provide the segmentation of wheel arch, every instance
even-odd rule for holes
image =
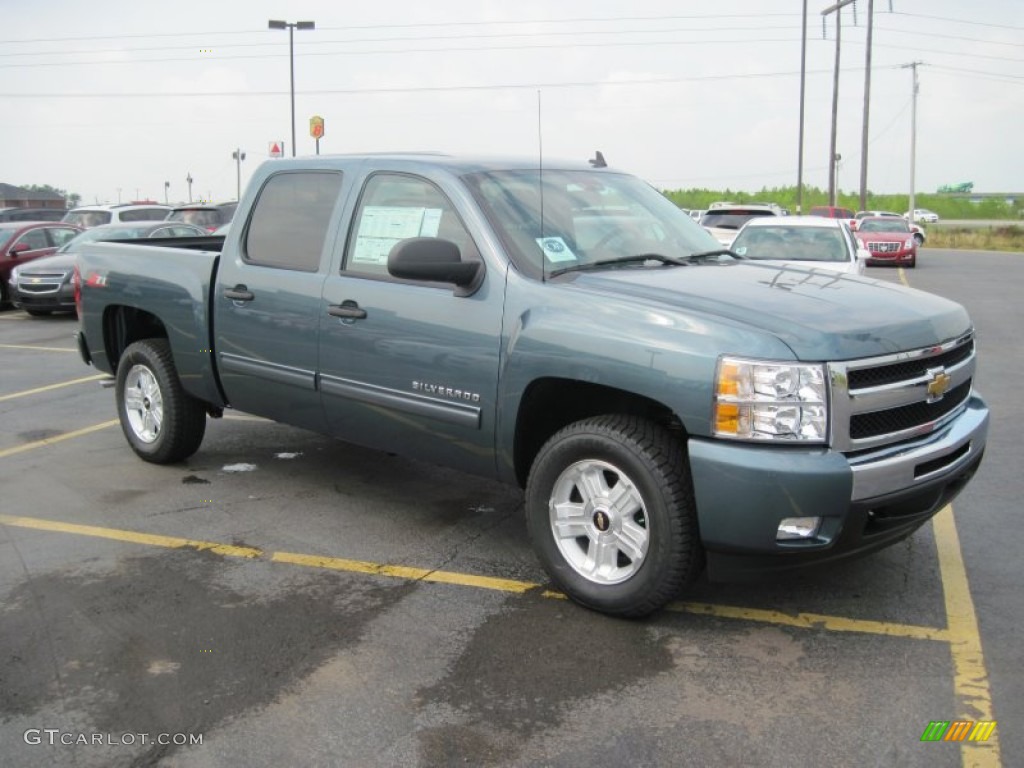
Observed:
[[[564,378],[542,378],[531,383],[524,392],[517,411],[513,449],[513,461],[516,482],[524,489],[535,457],[550,437],[567,425],[587,418],[609,414],[622,414],[640,416],[662,425],[685,438],[686,430],[678,416],[664,403],[632,392],[600,384]]]

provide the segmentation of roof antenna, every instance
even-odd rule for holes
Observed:
[[[539,189],[540,241],[543,245],[545,241],[544,220],[544,199],[543,176],[543,152],[542,129],[541,106],[541,92],[538,88],[537,96],[538,138],[538,185]],[[546,281],[546,255],[542,246],[541,251],[542,283]]]
[[[607,167],[603,154],[600,150],[595,152],[595,157],[588,161],[591,166],[595,168],[603,168]]]

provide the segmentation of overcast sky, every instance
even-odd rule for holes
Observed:
[[[586,159],[600,148],[611,165],[643,177],[660,188],[708,187],[750,191],[797,183],[802,0],[516,0],[393,0],[377,3],[259,0],[162,3],[114,0],[0,0],[0,183],[47,184],[79,193],[87,203],[147,198],[174,201],[188,199],[187,176],[191,173],[193,198],[236,198],[235,149],[243,150],[242,185],[276,141],[291,146],[288,32],[266,28],[268,19],[316,21],[316,30],[294,32],[297,152],[314,154],[308,119],[317,113],[326,119],[321,153],[414,150],[537,156],[542,141],[544,157]],[[919,60],[916,190],[932,192],[941,184],[973,181],[978,192],[1022,191],[1024,182],[1024,2],[1017,0],[875,0],[868,187],[875,192],[907,192],[910,178],[912,71],[904,66]],[[808,2],[804,184],[827,187],[836,15],[832,14],[824,34],[821,13],[833,0]],[[840,188],[854,192],[859,186],[868,0],[843,10],[838,139]]]

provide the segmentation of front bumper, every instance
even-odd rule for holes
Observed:
[[[71,286],[61,286],[60,289],[43,293],[37,293],[21,290],[13,283],[9,283],[11,301],[18,309],[32,309],[56,311],[75,311],[74,292]]]
[[[978,468],[986,445],[989,415],[985,402],[975,393],[959,417],[926,438],[848,456],[823,447],[819,449],[753,445],[692,438],[688,446],[702,540],[708,554],[708,571],[712,579],[744,578],[770,571],[782,571],[859,556],[889,546],[914,532],[959,493]],[[796,517],[822,517],[819,533],[813,539],[779,542],[775,536],[781,519]]]

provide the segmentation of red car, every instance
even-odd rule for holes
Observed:
[[[913,269],[916,265],[917,242],[907,221],[901,218],[887,217],[866,217],[858,222],[855,234],[862,245],[871,254],[867,264],[892,264],[906,266]]]
[[[8,283],[10,272],[16,267],[38,258],[52,254],[60,247],[83,230],[79,227],[68,223],[46,221],[24,222],[0,222],[0,307],[6,306],[9,302]]]

